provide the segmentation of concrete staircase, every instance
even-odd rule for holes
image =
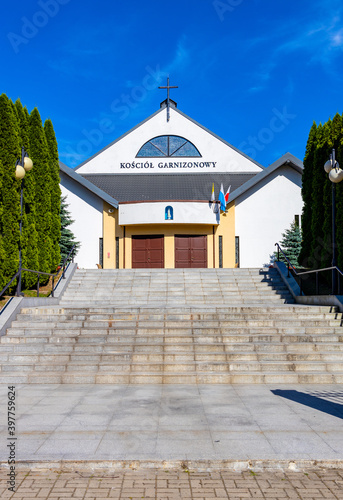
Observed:
[[[281,304],[292,301],[292,297],[275,269],[198,269],[148,270],[138,269],[117,271],[113,270],[79,270],[63,296],[61,305],[103,305],[143,307],[157,306],[178,307],[192,306],[196,307],[211,306],[220,306],[224,307],[231,304]]]
[[[108,383],[112,384],[181,383],[343,383],[343,332],[341,315],[328,307],[294,305],[275,269],[181,270],[77,270],[59,305],[23,309],[0,342],[0,383]]]

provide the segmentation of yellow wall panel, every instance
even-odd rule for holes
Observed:
[[[205,225],[179,224],[133,225],[122,227],[118,225],[118,210],[111,207],[106,203],[104,203],[103,221],[104,267],[107,269],[116,267],[116,237],[119,237],[119,269],[130,269],[132,266],[132,236],[157,235],[164,235],[164,262],[165,268],[175,268],[175,252],[174,235],[207,235],[207,252],[208,268],[219,267],[219,236],[223,236],[223,268],[230,268],[235,267],[235,207],[233,201],[228,207],[227,213],[221,215],[219,226]],[[137,208],[139,211],[139,206],[137,203]]]

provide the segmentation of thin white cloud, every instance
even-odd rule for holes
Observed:
[[[336,13],[333,17],[327,19],[325,23],[316,20],[304,26],[301,24],[297,29],[290,33],[289,40],[279,45],[275,52],[278,53],[289,53],[303,51],[309,55],[308,63],[319,62],[326,66],[331,64],[337,57],[341,55],[341,50],[343,46],[343,33],[341,16]]]
[[[170,74],[183,70],[187,66],[190,61],[191,50],[187,44],[187,36],[183,34],[177,43],[175,51],[174,56],[171,62],[166,66],[165,71]]]
[[[338,47],[343,48],[343,29],[340,29],[339,32],[338,32],[332,36],[332,46],[334,47]]]
[[[297,19],[286,19],[284,23],[280,23],[267,32],[265,36],[259,36],[242,42],[250,57],[255,50],[257,57],[265,54],[265,60],[256,67],[251,75],[251,87],[247,90],[251,93],[260,92],[268,88],[269,81],[274,72],[285,67],[285,57],[290,56],[299,61],[303,61],[303,67],[314,65],[320,65],[326,73],[335,78],[341,78],[341,68],[337,61],[343,54],[343,30],[342,26],[343,12],[343,7],[334,0],[331,3],[331,9],[327,1],[323,2],[320,0],[313,4],[313,12],[303,11]],[[288,85],[286,90],[290,97],[293,92],[293,85]],[[325,7],[326,15],[325,22],[322,21],[323,17],[321,14]]]
[[[67,57],[63,57],[61,58],[49,59],[46,63],[49,68],[60,74],[62,74],[68,77],[76,77],[78,78],[82,77],[90,79],[96,77],[93,70],[90,66],[75,64],[75,59]]]

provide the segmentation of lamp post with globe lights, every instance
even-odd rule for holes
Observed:
[[[332,149],[332,153],[330,155],[330,159],[325,163],[324,168],[325,172],[329,174],[329,178],[332,183],[332,267],[335,268],[337,265],[336,233],[336,204],[335,200],[336,194],[336,184],[343,180],[343,172],[335,158],[335,149]],[[337,270],[332,268],[332,293],[334,296],[337,292]]]
[[[25,150],[22,146],[21,155],[21,159],[16,161],[16,166],[15,175],[16,179],[21,181],[20,207],[20,229],[19,252],[19,272],[17,288],[16,293],[17,297],[21,295],[21,290],[22,268],[22,233],[23,211],[23,200],[24,180],[25,174],[32,169],[33,165],[32,160],[28,156],[27,152]]]

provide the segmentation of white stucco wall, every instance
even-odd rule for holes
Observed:
[[[252,161],[187,118],[171,108],[170,122],[166,121],[166,109],[163,109],[157,114],[100,153],[78,169],[77,173],[133,173],[154,173],[205,173],[228,172],[260,172],[262,169]],[[157,136],[164,135],[177,135],[185,138],[194,144],[201,154],[201,158],[176,158],[136,158],[137,153],[146,142]],[[174,165],[183,163],[177,167]],[[160,168],[159,164],[164,164]],[[148,168],[143,167],[148,164]]]
[[[301,215],[303,204],[301,194],[301,175],[290,167],[285,166],[280,168],[256,186],[249,190],[236,200],[235,219],[235,233],[240,239],[240,267],[260,267],[270,263],[270,258],[274,251],[276,242],[280,242],[282,235],[294,220],[294,215]]]
[[[153,203],[147,203],[119,204],[119,225],[146,224],[219,224],[219,214],[214,213],[210,203],[186,202],[157,202]],[[170,205],[173,209],[174,220],[165,220],[165,208]]]
[[[99,240],[102,236],[103,226],[102,222],[103,212],[103,201],[97,196],[60,171],[62,196],[67,196],[68,209],[72,216],[75,222],[69,226],[70,230],[74,233],[76,240],[81,242],[81,247],[75,259],[80,268],[96,268],[96,264],[99,263]]]

